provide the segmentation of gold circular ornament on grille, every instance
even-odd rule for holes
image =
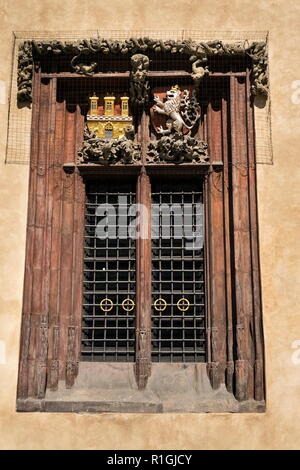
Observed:
[[[189,300],[185,298],[182,298],[178,300],[177,305],[178,309],[181,311],[187,311],[189,309],[190,305],[190,304]]]
[[[113,303],[111,299],[107,298],[105,298],[101,300],[100,305],[100,309],[105,312],[107,312],[111,311],[113,307]]]
[[[159,299],[156,299],[154,303],[154,307],[156,311],[163,311],[165,310],[167,306],[167,302],[163,299],[161,298],[157,298]]]
[[[132,311],[134,309],[135,303],[132,299],[128,298],[127,298],[123,300],[122,304],[121,304],[123,309],[128,312]]]

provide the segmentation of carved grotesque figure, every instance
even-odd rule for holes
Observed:
[[[192,73],[191,75],[193,79],[196,86],[199,86],[204,76],[208,74],[209,72],[208,68],[207,66],[203,67],[203,59],[196,59],[192,64]]]
[[[131,58],[131,64],[132,68],[130,76],[130,90],[131,100],[132,104],[137,105],[143,105],[149,102],[149,95],[150,89],[149,84],[147,79],[149,67],[150,60],[146,55],[142,54],[134,54]]]
[[[91,62],[90,64],[86,64],[82,62],[76,64],[76,60],[80,57],[81,54],[80,54],[76,56],[71,60],[71,65],[75,72],[81,74],[89,76],[93,75],[96,68],[98,64],[96,63],[98,62]]]

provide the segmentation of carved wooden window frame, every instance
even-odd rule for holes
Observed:
[[[29,45],[24,44],[25,56],[31,53],[33,57],[32,85],[19,79],[19,97],[24,99],[32,94],[32,131],[26,254],[18,394],[18,410],[42,410],[41,406],[29,402],[44,399],[47,386],[52,390],[57,389],[58,381],[64,379],[68,389],[73,386],[78,371],[81,324],[82,253],[84,217],[84,175],[101,171],[100,165],[76,164],[77,152],[82,143],[84,120],[77,105],[74,113],[68,113],[64,103],[56,103],[56,90],[59,74],[54,71],[44,73],[39,65],[38,57],[28,50]],[[208,142],[210,162],[197,168],[205,175],[206,215],[206,271],[208,286],[206,294],[207,312],[207,370],[213,389],[218,389],[223,383],[239,402],[255,402],[254,410],[264,410],[264,363],[257,214],[254,116],[253,107],[253,93],[266,93],[267,85],[264,78],[259,82],[257,69],[267,59],[256,52],[252,57],[253,63],[238,73],[205,72],[206,80],[219,78],[228,82],[225,94],[217,102],[213,92],[202,97],[203,117],[203,137]],[[146,165],[147,141],[141,139],[149,125],[149,113],[143,106],[147,105],[147,99],[141,104],[137,129],[142,149],[142,163],[124,171],[140,173],[139,180],[140,201],[149,204],[147,172],[156,172],[156,166]],[[141,336],[137,333],[137,359],[135,367],[138,386],[144,388],[151,370],[150,337],[141,346]],[[141,315],[141,297],[137,302],[137,331],[150,330],[149,315]],[[151,241],[140,240],[136,250],[151,250]],[[178,165],[161,165],[159,171],[178,171]],[[144,286],[143,302],[148,297],[150,311],[151,295],[148,286]],[[237,45],[231,53],[234,58],[244,57]],[[77,70],[71,75],[81,80],[83,71]],[[182,164],[179,171],[190,171],[190,166]],[[112,166],[105,170],[109,174],[117,170]],[[200,79],[196,75],[195,84],[199,87]],[[143,347],[143,354],[139,354],[139,347]],[[139,269],[150,269],[140,265]],[[25,63],[31,62],[26,56]]]

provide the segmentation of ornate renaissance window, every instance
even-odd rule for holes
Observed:
[[[57,42],[25,42],[20,52],[19,100],[32,100],[31,163],[24,296],[17,410],[47,411],[124,410],[124,404],[112,403],[112,389],[122,387],[124,399],[135,396],[124,411],[264,411],[263,343],[257,217],[253,95],[268,93],[265,43],[227,44],[217,41],[207,43],[160,41],[145,38],[118,42],[95,39],[72,44]],[[80,387],[93,396],[81,404],[76,391]]]

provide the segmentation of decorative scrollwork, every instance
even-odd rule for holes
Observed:
[[[266,43],[261,42],[259,43],[254,43],[248,48],[247,53],[251,58],[253,63],[252,72],[252,84],[251,88],[253,96],[262,95],[267,97],[269,85],[267,53],[266,47]]]
[[[210,160],[207,151],[208,147],[206,143],[190,136],[177,133],[173,134],[168,136],[162,136],[159,140],[152,142],[148,145],[147,160],[150,163],[167,163],[165,162],[178,163],[186,162],[195,163],[206,163]]]
[[[96,133],[91,131],[86,127],[84,131],[84,139],[82,147],[78,152],[79,163],[83,163],[90,162],[102,164],[132,164],[140,160],[140,145],[133,140],[133,132],[132,128],[125,130],[125,136],[118,139],[105,139],[97,137]]]
[[[17,96],[19,102],[32,102],[31,92],[32,94],[32,78],[33,68],[32,49],[32,45],[30,41],[25,41],[20,48],[18,54],[18,68],[17,81],[18,89]]]
[[[191,75],[197,85],[206,73],[207,66],[203,67],[204,63],[208,62],[210,57],[229,57],[233,56],[250,57],[253,63],[252,84],[252,95],[262,94],[267,96],[268,90],[267,47],[266,42],[248,41],[226,44],[219,40],[204,42],[197,42],[190,39],[180,40],[159,40],[146,37],[144,38],[132,38],[122,41],[103,39],[85,39],[77,41],[26,41],[21,44],[19,51],[18,80],[18,100],[23,101],[31,101],[31,96],[33,61],[44,55],[68,55],[72,57],[84,54],[90,57],[96,54],[120,54],[143,55],[147,53],[156,53],[183,54],[187,55],[193,64]],[[92,63],[88,64],[81,63],[82,67],[78,64],[80,73],[86,74],[93,73],[95,69]],[[147,80],[145,79],[141,88],[145,89]],[[147,66],[145,62],[142,69],[147,72]]]

